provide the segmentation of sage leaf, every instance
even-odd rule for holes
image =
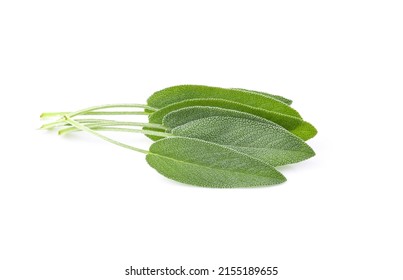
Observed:
[[[41,126],[41,129],[57,129],[59,135],[67,134],[76,131],[84,131],[117,146],[144,154],[149,165],[165,176],[179,182],[199,186],[217,188],[251,187],[272,185],[284,182],[286,178],[274,167],[306,160],[316,154],[304,141],[315,136],[317,132],[314,126],[304,120],[297,111],[289,106],[293,101],[284,97],[257,91],[235,88],[231,89],[194,85],[181,85],[164,89],[153,94],[148,100],[148,104],[127,103],[107,104],[89,107],[74,111],[43,112],[40,119],[54,119]],[[101,131],[125,133],[142,133],[156,141],[146,150],[104,135]],[[99,117],[85,117],[85,115],[104,116],[149,115],[149,123]]]
[[[287,181],[283,175],[271,166],[263,162],[236,151],[220,145],[208,142],[202,140],[183,137],[170,137],[154,142],[151,146],[146,158],[149,165],[166,177],[184,183],[198,186],[216,188],[227,188],[248,187],[265,186],[277,184]]]
[[[226,116],[247,119],[257,121],[264,123],[273,124],[273,122],[261,117],[251,114],[234,110],[221,108],[217,107],[201,106],[191,106],[180,109],[174,111],[169,113],[164,117],[162,122],[163,126],[172,129],[176,127],[195,120],[208,117],[217,116]],[[304,140],[307,140],[313,137],[317,134],[317,130],[310,124],[304,121],[290,132]]]
[[[216,107],[230,109],[248,113],[270,120],[280,125],[288,130],[291,130],[299,126],[303,121],[301,118],[294,117],[287,115],[282,114],[275,112],[253,107],[235,102],[219,99],[192,99],[172,104],[161,109],[153,113],[149,117],[149,122],[156,124],[161,124],[164,117],[169,113],[182,108],[193,106],[203,106]],[[151,128],[146,129],[152,130],[161,131]]]
[[[240,88],[231,88],[235,90],[240,90],[250,92],[259,94],[270,97],[277,100],[282,102],[288,105],[290,105],[292,104],[292,100],[289,99],[282,96],[276,95],[271,94],[259,91],[251,90]]]
[[[253,114],[270,120],[280,125],[289,130],[291,130],[299,126],[303,121],[303,120],[299,118],[286,115],[275,112],[257,108],[226,100],[220,99],[214,99],[192,99],[172,104],[160,109],[149,115],[149,122],[156,124],[161,124],[164,117],[169,113],[179,109],[188,107],[193,106],[213,106],[221,108],[225,108]],[[161,139],[161,137],[149,135],[148,136],[150,139],[155,140]],[[164,131],[160,129],[148,128],[144,128],[143,130]]]
[[[266,94],[258,93],[251,91],[235,89],[229,89],[198,85],[180,85],[178,86],[168,87],[151,95],[147,101],[148,106],[159,109],[175,103],[191,99],[210,98],[222,99],[239,103],[253,107],[275,112],[296,117],[301,117],[297,111],[281,101]]]
[[[222,145],[261,160],[273,166],[279,166],[299,162],[307,159],[315,155],[314,151],[301,139],[278,125],[271,123],[263,123],[258,121],[247,119],[222,116],[215,116],[192,121],[172,129],[171,133],[176,136],[182,136],[200,139]]]
[[[190,106],[173,111],[164,116],[162,123],[162,125],[170,130],[176,127],[198,119],[216,116],[224,116],[248,119],[258,121],[265,123],[274,123],[259,116],[235,110],[220,108],[221,107],[199,106]]]
[[[314,137],[317,133],[317,129],[311,124],[309,122],[303,121],[300,125],[289,131],[292,133],[297,136],[306,141]]]

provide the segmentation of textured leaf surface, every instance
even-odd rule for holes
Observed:
[[[286,104],[266,94],[258,93],[251,91],[236,89],[227,89],[216,87],[197,85],[180,85],[167,88],[157,92],[150,96],[147,102],[149,106],[159,109],[175,103],[191,99],[195,99],[214,98],[227,100],[266,110],[297,117],[301,117],[298,112]]]
[[[317,129],[311,124],[305,121],[298,126],[294,129],[290,130],[290,132],[291,132],[295,135],[306,141],[314,137],[317,133]]]
[[[271,166],[263,162],[228,148],[201,140],[182,137],[171,137],[157,141],[151,145],[149,154],[147,154],[146,159],[150,166],[157,170],[159,173],[171,179],[184,183],[199,186],[217,188],[224,188],[247,187],[264,186],[282,183],[286,180],[285,177]]]
[[[161,124],[164,117],[169,113],[179,109],[191,106],[202,106],[217,107],[227,109],[235,110],[243,112],[248,113],[267,119],[280,125],[288,130],[294,129],[304,121],[300,118],[294,117],[287,115],[282,114],[275,112],[253,107],[235,102],[230,101],[221,99],[192,99],[172,104],[157,111],[150,115],[149,118],[150,123],[156,123]]]
[[[273,123],[263,123],[258,121],[247,119],[222,116],[216,116],[196,120],[177,127],[172,130],[172,134],[176,136],[182,136],[200,139],[218,144],[223,145],[263,161],[273,166],[278,166],[303,161],[315,155],[314,151],[301,139],[283,128]]]
[[[234,110],[219,108],[220,107],[197,106],[192,106],[173,111],[165,116],[162,123],[166,128],[172,129],[176,127],[195,120],[208,117],[217,116],[225,116],[248,119],[265,123],[273,124],[273,122],[255,115]],[[307,140],[314,137],[317,133],[317,130],[310,124],[304,121],[298,126],[294,129],[290,131],[295,135],[304,140]]]
[[[248,119],[258,121],[265,123],[273,123],[273,122],[258,116],[251,114],[234,110],[221,108],[217,107],[201,106],[192,106],[179,109],[174,111],[167,114],[163,119],[162,123],[166,128],[172,129],[176,127],[198,119],[216,116],[224,116]]]
[[[241,90],[250,92],[259,94],[270,97],[277,100],[282,102],[288,105],[290,105],[292,104],[292,100],[289,99],[282,96],[276,95],[271,94],[259,91],[245,89],[239,88],[232,88],[235,90]]]

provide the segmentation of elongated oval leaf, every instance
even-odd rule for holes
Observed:
[[[290,130],[290,132],[304,140],[308,140],[314,137],[317,133],[317,129],[311,124],[309,122],[303,121],[301,124],[294,129]]]
[[[314,151],[301,139],[291,133],[283,128],[273,123],[264,123],[257,121],[248,119],[223,116],[216,116],[195,120],[174,128],[171,133],[176,136],[182,136],[200,139],[222,145],[233,149],[263,161],[273,166],[279,166],[299,162],[307,159],[315,155]]]
[[[268,119],[282,126],[288,130],[291,130],[295,128],[300,125],[303,121],[302,119],[282,114],[275,112],[257,108],[226,100],[218,99],[192,99],[172,104],[161,109],[153,113],[149,117],[149,123],[161,124],[164,117],[169,113],[182,108],[193,106],[204,106],[224,108],[245,112]],[[148,135],[149,139],[156,140],[161,139],[161,137]],[[163,130],[151,128],[144,128],[144,130],[163,131]]]
[[[282,183],[286,181],[285,177],[271,166],[265,163],[233,150],[217,144],[207,142],[202,140],[183,137],[170,137],[158,141],[152,144],[146,158],[149,165],[155,169],[161,174],[171,179],[184,183],[203,187],[224,188],[265,186]]]
[[[159,109],[175,103],[191,99],[216,98],[231,101],[250,106],[296,117],[300,117],[298,112],[284,103],[268,95],[245,90],[231,89],[198,85],[180,85],[166,88],[151,95],[147,102],[149,106]]]
[[[172,129],[176,127],[195,120],[208,117],[217,116],[227,116],[232,117],[241,118],[272,124],[273,122],[258,116],[247,113],[234,110],[221,108],[217,107],[201,106],[192,106],[179,109],[174,111],[167,114],[163,119],[162,123],[166,128]],[[317,130],[310,124],[304,121],[298,126],[290,132],[304,140],[307,140],[313,137],[317,134]]]
[[[164,117],[169,113],[182,108],[193,106],[203,106],[216,107],[235,110],[248,113],[267,119],[276,123],[280,125],[288,130],[294,129],[304,121],[300,118],[294,117],[287,115],[282,114],[275,112],[253,107],[235,102],[230,101],[221,99],[192,99],[172,104],[161,109],[151,114],[149,118],[150,123],[156,123],[161,124]]]
[[[289,99],[282,96],[276,95],[271,94],[259,91],[245,89],[239,88],[233,88],[231,89],[237,90],[241,90],[250,92],[259,94],[270,97],[277,100],[282,102],[288,105],[290,105],[292,104],[292,100]]]
[[[169,128],[169,130],[187,123],[198,119],[216,116],[226,116],[230,117],[243,118],[257,121],[265,123],[274,123],[266,119],[252,114],[230,109],[220,108],[221,107],[199,106],[191,106],[189,107],[182,108],[169,113],[164,117],[162,122],[163,126]]]

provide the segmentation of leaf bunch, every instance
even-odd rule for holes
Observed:
[[[311,124],[303,120],[301,116],[291,105],[292,101],[281,96],[243,89],[232,89],[195,85],[181,85],[164,89],[151,95],[146,104],[115,104],[91,107],[74,112],[64,112],[42,113],[41,118],[61,117],[57,120],[43,125],[43,129],[59,128],[59,134],[65,134],[75,131],[85,131],[117,145],[146,154],[146,159],[149,165],[168,178],[184,183],[198,186],[219,188],[250,187],[272,185],[282,183],[287,179],[274,167],[303,161],[315,155],[314,151],[305,141],[315,136],[317,131]],[[144,134],[155,141],[147,151],[120,142],[103,135],[99,131],[114,131]],[[148,115],[149,123],[93,118],[87,118],[88,115]],[[120,108],[131,109],[125,112]]]

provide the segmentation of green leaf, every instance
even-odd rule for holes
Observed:
[[[290,130],[290,132],[291,132],[295,135],[306,141],[314,137],[317,133],[317,129],[311,124],[305,121],[304,120],[301,124],[294,129]]]
[[[167,114],[163,119],[162,125],[168,128],[172,129],[176,127],[195,120],[208,117],[217,116],[225,116],[248,119],[266,123],[272,124],[273,122],[258,116],[247,113],[234,110],[219,108],[220,107],[198,106],[192,106],[176,110]],[[299,137],[305,141],[312,138],[317,134],[317,130],[312,125],[304,121],[294,129],[290,130],[290,132]]]
[[[256,108],[238,103],[220,99],[192,99],[172,104],[161,109],[149,115],[149,122],[156,124],[161,124],[164,117],[169,113],[179,109],[188,107],[193,106],[203,106],[216,107],[230,109],[248,113],[270,120],[282,126],[288,130],[291,130],[299,126],[303,121],[302,119],[294,117],[288,115],[284,115],[279,113],[262,109]],[[161,137],[148,135],[148,137],[153,140],[161,139]],[[143,128],[146,130],[161,131],[165,130],[150,128]]]
[[[172,129],[171,133],[176,136],[181,136],[200,139],[222,145],[261,160],[273,166],[279,166],[299,162],[307,159],[315,155],[314,151],[301,139],[283,128],[273,123],[264,123],[257,121],[248,119],[223,116],[215,116],[192,121]]]
[[[147,102],[150,107],[157,108],[162,108],[172,104],[191,99],[206,99],[208,98],[221,99],[239,103],[253,107],[288,115],[296,117],[300,117],[298,112],[283,102],[268,95],[251,91],[235,89],[229,89],[198,85],[180,85],[166,88],[151,95]]]
[[[182,108],[193,106],[203,106],[216,107],[235,110],[252,114],[272,121],[282,126],[288,130],[294,129],[304,121],[300,118],[294,117],[287,115],[282,114],[275,112],[253,107],[235,102],[230,101],[221,99],[192,99],[172,104],[161,109],[153,113],[149,117],[149,122],[154,123],[161,124],[164,117],[169,113]]]
[[[290,105],[292,104],[292,100],[289,99],[282,96],[276,95],[271,94],[263,92],[253,90],[249,90],[240,88],[233,88],[231,89],[237,90],[241,90],[250,92],[259,94],[270,97],[277,100],[282,102],[288,105]]]
[[[199,106],[191,106],[176,110],[165,115],[162,122],[163,126],[171,130],[176,127],[198,119],[216,116],[224,116],[240,118],[248,119],[266,123],[272,124],[273,122],[258,116],[251,114],[235,110],[220,108],[221,107]]]
[[[155,169],[161,174],[173,180],[188,184],[205,187],[220,188],[252,187],[274,185],[286,181],[285,177],[271,166],[265,163],[233,150],[217,144],[211,143],[201,140],[182,137],[170,137],[158,141],[152,144],[146,158],[149,165]]]

